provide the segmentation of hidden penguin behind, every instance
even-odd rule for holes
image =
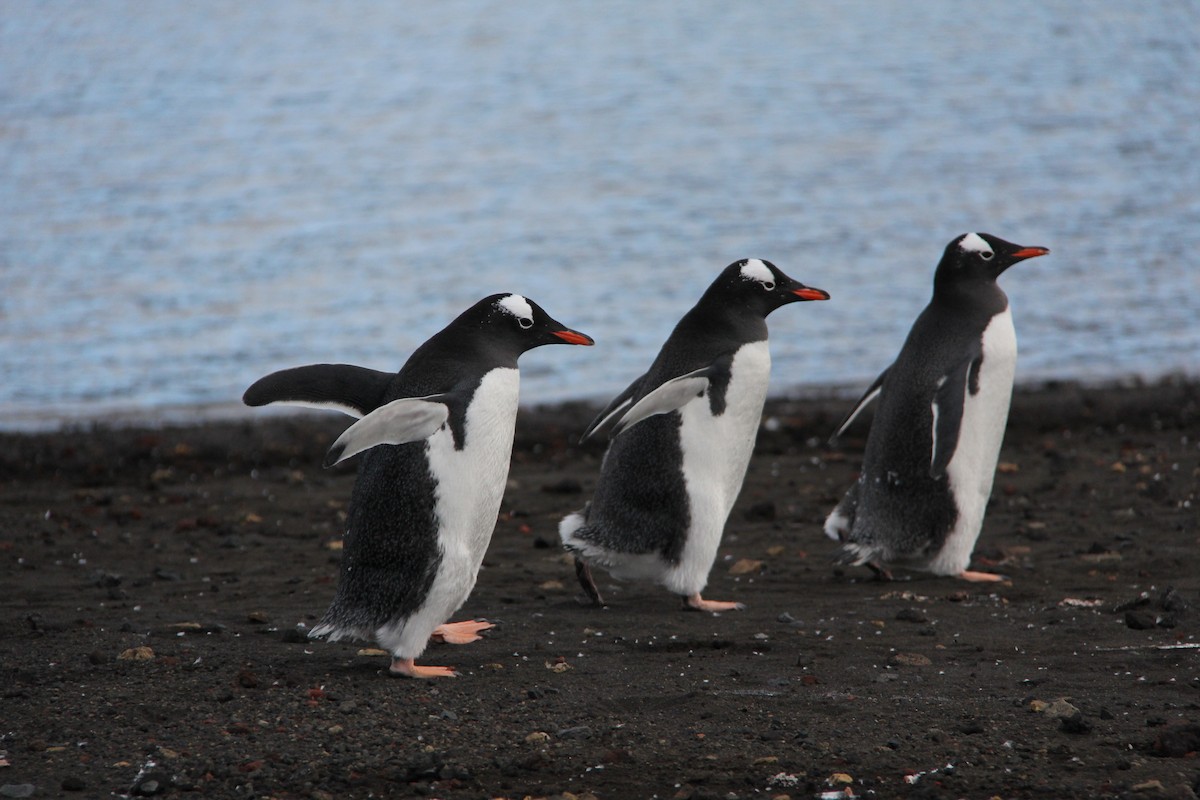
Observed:
[[[364,450],[350,504],[339,581],[332,604],[309,636],[374,641],[392,654],[391,673],[414,677],[454,676],[453,668],[415,665],[430,638],[457,644],[475,641],[490,622],[446,622],[469,596],[495,525],[508,474],[518,403],[518,358],[525,351],[546,344],[592,345],[594,340],[555,321],[537,304],[517,294],[497,294],[479,301],[417,349],[397,374],[342,364],[318,364],[275,372],[254,383],[242,398],[250,407],[279,403],[339,410],[359,418],[335,441],[325,461],[328,467]]]
[[[647,372],[619,394],[584,432],[584,440],[602,430],[614,431],[591,502],[559,523],[563,546],[575,555],[577,577],[594,605],[604,605],[589,566],[604,567],[616,578],[652,580],[683,597],[689,607],[705,611],[723,611],[742,607],[739,603],[708,600],[702,597],[727,519],[740,490],[757,433],[771,371],[766,316],[789,302],[829,299],[828,293],[796,282],[768,261],[747,258],[727,266],[676,326]]]
[[[835,559],[842,563],[870,566],[880,578],[890,578],[889,563],[973,581],[999,581],[1004,576],[967,570],[980,531],[991,490],[1010,405],[1017,352],[1015,333],[1007,297],[995,281],[1012,264],[1049,253],[1045,247],[1021,247],[985,233],[966,233],[949,242],[935,271],[933,298],[918,317],[893,364],[879,376],[833,434],[836,440],[873,399],[879,403],[868,435],[860,477],[825,521],[825,534],[844,544]]]

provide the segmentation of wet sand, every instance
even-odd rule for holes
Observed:
[[[742,496],[733,513],[705,596],[746,603],[745,611],[714,615],[686,611],[664,590],[597,577],[610,605],[599,610],[580,605],[572,567],[557,545],[556,522],[587,499],[597,476],[603,444],[579,447],[575,440],[595,409],[582,404],[523,411],[503,511],[474,594],[458,615],[495,621],[485,640],[465,646],[431,645],[421,661],[458,668],[457,680],[417,681],[386,677],[387,658],[351,645],[307,641],[296,625],[312,626],[332,595],[353,468],[320,469],[323,453],[347,422],[333,414],[153,429],[109,429],[0,437],[0,796],[385,797],[807,798],[816,797],[1025,798],[1196,797],[1200,746],[1200,385],[1177,382],[1126,388],[1041,387],[1018,392],[974,568],[1003,572],[1011,580],[987,587],[905,573],[892,583],[875,582],[867,569],[834,568],[820,522],[857,474],[866,426],[861,423],[835,448],[825,440],[850,403],[842,399],[770,402]]]

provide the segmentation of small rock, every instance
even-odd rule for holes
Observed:
[[[1125,623],[1127,627],[1136,630],[1147,630],[1155,628],[1157,624],[1156,616],[1152,613],[1140,610],[1129,610],[1125,612]]]
[[[1174,758],[1185,758],[1191,753],[1200,752],[1200,724],[1194,723],[1184,723],[1165,728],[1159,732],[1152,745],[1152,751],[1157,755]]]
[[[1042,711],[1048,718],[1062,720],[1077,715],[1081,714],[1080,710],[1069,702],[1064,698],[1060,698],[1048,704]]]
[[[895,666],[930,666],[932,663],[931,659],[921,654],[909,653],[895,653],[887,659],[889,664]]]
[[[36,787],[32,784],[5,784],[0,786],[0,797],[9,798],[24,798],[33,797]]]
[[[919,609],[913,608],[907,608],[899,611],[894,618],[898,621],[902,621],[918,623],[924,623],[928,621],[927,615]]]
[[[69,776],[64,778],[61,784],[61,788],[65,791],[84,791],[87,787],[86,782],[81,778],[77,776]]]
[[[155,652],[149,646],[138,646],[140,647],[131,648],[124,650],[118,657],[119,660],[130,661],[145,661],[155,659]]]
[[[729,568],[729,575],[744,575],[754,573],[759,571],[764,567],[764,562],[760,560],[742,558],[738,560]]]
[[[137,782],[131,787],[130,794],[137,796],[154,796],[164,793],[168,788],[168,780],[166,776],[161,773],[156,772],[152,772],[140,777]]]
[[[551,737],[549,734],[543,731],[535,731],[525,736],[525,742],[528,744],[541,744],[549,741]]]
[[[854,780],[852,776],[843,772],[837,772],[829,776],[827,783],[831,786],[842,786],[854,784]]]
[[[308,643],[309,639],[306,631],[298,628],[288,628],[283,631],[281,638],[284,643],[299,644]]]
[[[1165,792],[1165,788],[1161,781],[1157,780],[1149,780],[1142,783],[1136,784],[1130,787],[1131,791],[1139,793],[1147,793],[1151,792],[1160,793]]]
[[[1093,728],[1093,724],[1084,718],[1081,712],[1077,711],[1075,714],[1061,718],[1060,727],[1063,732],[1074,734],[1088,734],[1092,732]]]
[[[263,624],[270,622],[270,615],[265,611],[259,610],[248,613],[247,618],[248,623]]]

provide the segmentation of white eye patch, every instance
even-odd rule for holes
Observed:
[[[965,252],[978,252],[986,258],[990,258],[993,254],[991,246],[976,233],[971,232],[965,235],[962,239],[959,244],[960,249]]]
[[[527,300],[520,295],[510,294],[498,300],[496,304],[499,308],[517,318],[521,327],[527,328],[533,325],[533,309]]]
[[[757,281],[765,285],[774,286],[775,278],[771,271],[763,261],[758,259],[748,259],[741,269],[740,275],[745,279]]]

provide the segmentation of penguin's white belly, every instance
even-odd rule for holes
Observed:
[[[689,501],[690,523],[679,563],[667,572],[663,582],[672,591],[690,595],[703,589],[717,552],[726,521],[740,491],[755,442],[768,386],[771,364],[768,344],[765,340],[744,345],[736,352],[731,365],[731,378],[725,394],[726,406],[722,414],[713,416],[708,395],[690,402],[680,410],[682,419],[680,429],[683,474]]]
[[[979,535],[991,491],[1010,406],[1017,354],[1017,343],[1010,310],[1006,310],[991,319],[982,336],[982,361],[978,377],[978,392],[973,395],[967,390],[956,449],[947,467],[947,475],[958,513],[957,521],[941,550],[930,562],[930,570],[937,574],[953,575],[965,570]]]
[[[513,368],[499,368],[485,374],[466,411],[463,449],[457,450],[448,425],[428,438],[426,452],[435,482],[435,513],[441,561],[427,597],[414,614],[376,632],[381,645],[397,653],[401,650],[422,652],[431,632],[459,608],[469,595],[493,532],[506,485],[512,449],[519,392],[519,371]]]

